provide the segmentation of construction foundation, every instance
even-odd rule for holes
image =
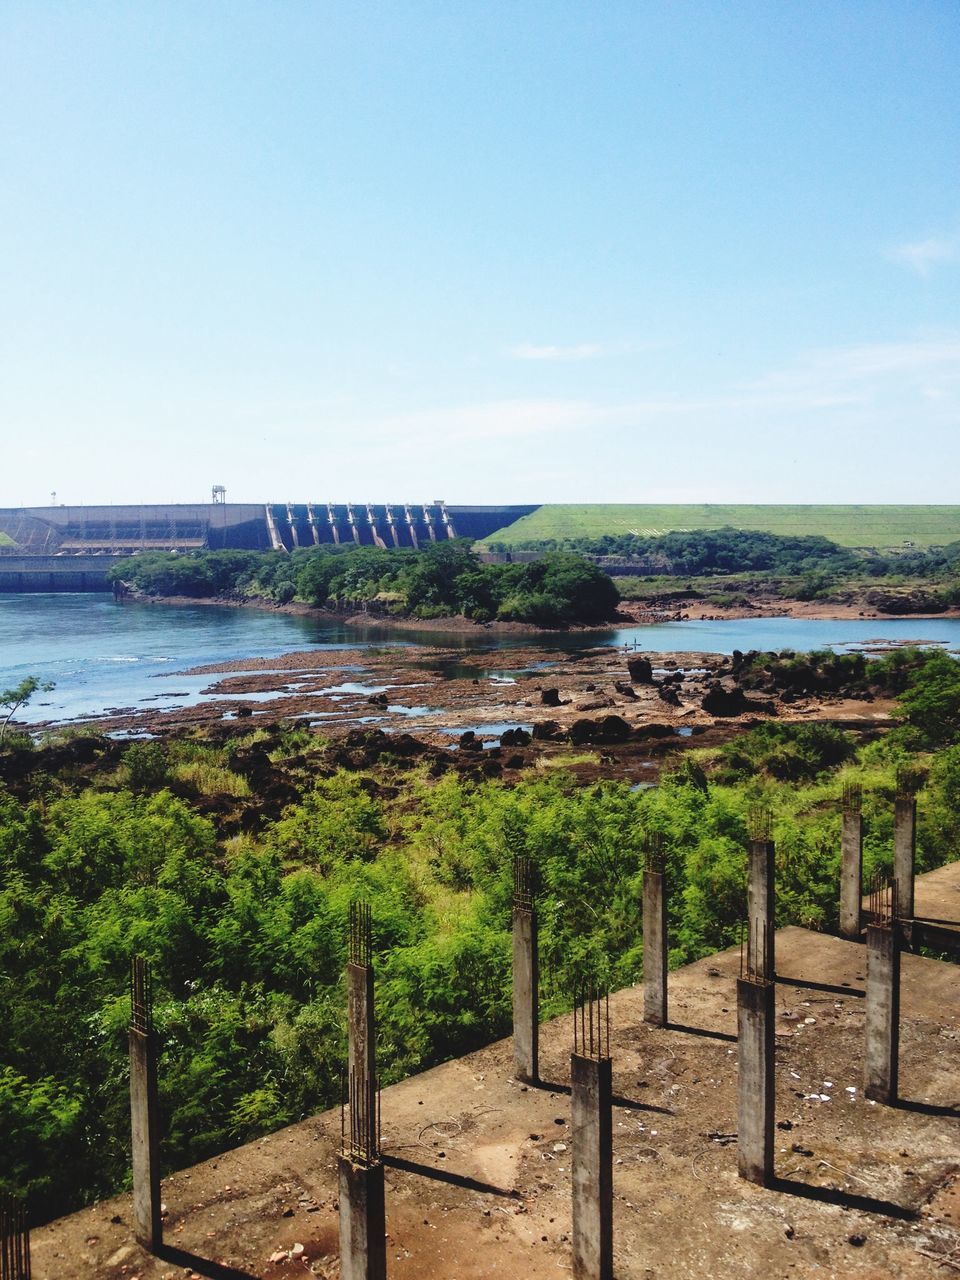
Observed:
[[[842,819],[841,855],[840,924],[840,932],[842,936],[851,940],[860,940],[862,928],[862,914],[863,822],[859,788],[848,787],[844,793],[844,805]]]
[[[865,1011],[865,1042],[864,1091],[867,1098],[890,1104],[897,1099],[898,1086],[900,979],[900,941],[896,921],[868,924],[866,932],[867,967]]]
[[[774,1173],[775,1063],[775,987],[772,980],[749,975],[739,979],[737,986],[738,1042],[738,1172],[742,1178],[760,1185],[769,1185]]]
[[[651,864],[648,858],[648,868],[644,871],[643,886],[643,962],[644,1021],[659,1026],[666,1026],[668,1019],[668,1004],[667,985],[668,925],[665,880],[662,862]]]
[[[162,1244],[161,1187],[159,1152],[159,1116],[156,1036],[153,1024],[150,974],[146,959],[134,957],[132,973],[131,1022],[129,1030],[130,1093],[134,1229],[136,1240],[151,1253],[157,1253]]]
[[[513,959],[513,1028],[514,1074],[517,1079],[535,1083],[539,1078],[539,989],[538,924],[534,897],[533,869],[527,858],[517,858],[514,865],[515,881],[512,921]]]

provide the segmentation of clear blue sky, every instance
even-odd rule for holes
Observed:
[[[708,0],[461,0],[68,2],[7,0],[0,7],[0,505],[118,501],[203,500],[222,482],[230,500],[665,501],[960,501],[960,4],[955,0]]]

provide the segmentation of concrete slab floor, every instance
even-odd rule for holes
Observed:
[[[910,955],[903,956],[901,1105],[890,1109],[862,1097],[864,948],[857,944],[789,927],[777,933],[776,1189],[762,1189],[736,1177],[736,951],[714,955],[671,974],[669,1027],[644,1025],[641,987],[611,997],[614,1082],[614,1258],[618,1280],[672,1280],[684,1277],[833,1277],[946,1276],[960,1260],[960,993],[954,966]],[[388,1274],[398,1280],[474,1280],[496,1276],[553,1277],[570,1275],[570,1020],[567,1016],[541,1028],[541,1087],[522,1085],[512,1077],[512,1044],[505,1040],[383,1091],[383,1144],[387,1165]],[[132,1242],[131,1197],[118,1197],[33,1231],[34,1280],[147,1280],[193,1274],[224,1277],[338,1276],[336,1156],[339,1146],[340,1113],[329,1112],[164,1179],[166,1258],[151,1258]],[[918,909],[950,919],[946,904],[960,901],[960,864],[918,881]]]

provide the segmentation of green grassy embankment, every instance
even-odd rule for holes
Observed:
[[[514,545],[531,541],[636,533],[646,537],[679,530],[717,529],[725,526],[788,535],[822,535],[841,546],[899,549],[911,543],[918,548],[947,544],[960,539],[960,506],[934,505],[839,505],[695,504],[687,505],[613,504],[565,505],[545,505],[483,541]]]

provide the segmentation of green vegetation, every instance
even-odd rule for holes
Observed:
[[[10,537],[7,533],[0,531],[0,546],[16,546],[14,539]]]
[[[75,738],[45,749],[5,748],[0,803],[0,1127],[5,1140],[0,1188],[29,1194],[35,1222],[115,1190],[127,1180],[126,1032],[130,957],[142,952],[155,970],[165,1166],[182,1166],[336,1102],[345,1047],[343,973],[348,906],[362,896],[372,901],[382,1075],[386,1083],[487,1042],[509,1030],[512,858],[527,853],[539,867],[542,965],[553,976],[544,1014],[562,1011],[574,975],[590,971],[618,986],[639,980],[643,961],[640,915],[644,832],[662,831],[667,855],[673,965],[734,943],[744,914],[747,816],[759,800],[771,807],[777,845],[778,921],[829,930],[837,924],[840,801],[845,781],[864,787],[866,871],[890,865],[896,772],[906,766],[927,779],[919,801],[918,862],[922,871],[954,858],[960,837],[960,665],[942,654],[905,650],[883,659],[879,679],[902,692],[902,727],[859,750],[850,736],[826,725],[765,723],[717,750],[687,750],[656,789],[635,792],[622,782],[582,786],[563,768],[535,769],[519,785],[474,781],[397,754],[361,771],[333,767],[324,744],[302,728],[242,735],[218,744],[197,738],[128,744]],[[758,679],[870,678],[871,664],[829,675],[826,655],[748,655],[737,660]],[[280,779],[289,802],[282,809],[257,790],[265,778]],[[595,758],[571,752],[569,765]]]
[[[852,551],[818,535],[784,535],[729,528],[668,533],[653,537],[625,534],[523,544],[512,552],[558,550],[586,555],[611,574],[632,575],[614,577],[623,598],[654,601],[663,606],[698,597],[720,606],[749,605],[753,596],[849,603],[854,600],[885,613],[941,612],[960,601],[960,542],[928,549],[906,548],[896,552]],[[507,550],[500,542],[490,544],[494,549]]]
[[[558,543],[526,544],[516,549],[557,549],[633,562],[641,573],[680,576],[767,571],[790,574],[820,570],[849,571],[862,565],[862,558],[823,537],[806,535],[780,535],[759,531],[745,531],[726,527],[721,529],[676,532],[653,536],[625,534],[563,540]],[[960,557],[960,543],[955,554]],[[491,543],[494,550],[501,544]]]
[[[0,736],[0,746],[3,743],[10,723],[17,710],[29,703],[34,694],[39,691],[51,691],[54,687],[53,682],[41,682],[38,677],[28,676],[17,685],[5,690],[0,690]]]
[[[494,620],[527,622],[546,627],[606,621],[614,614],[620,597],[610,578],[579,555],[556,551],[529,565],[483,565],[476,559],[467,540],[450,540],[420,550],[365,547],[328,547],[297,550],[293,554],[227,551],[190,554],[152,553],[129,558],[111,569],[110,576],[150,595],[210,598],[226,595],[340,608],[364,608],[390,616],[410,616],[427,619],[459,614],[481,624]]]
[[[844,547],[900,549],[910,544],[920,548],[948,544],[960,539],[960,507],[941,505],[720,505],[595,504],[591,505],[545,505],[484,540],[517,548],[524,543],[630,534],[648,537],[675,531],[718,529],[728,525],[738,529],[765,531],[787,536],[810,535],[822,536]]]

